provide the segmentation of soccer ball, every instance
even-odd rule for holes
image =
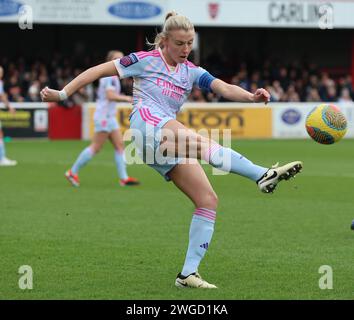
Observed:
[[[334,105],[330,104],[321,104],[313,109],[308,115],[306,119],[306,128],[307,132],[312,139],[321,144],[332,144],[340,140],[345,134],[347,130],[347,121],[345,117],[338,107]]]

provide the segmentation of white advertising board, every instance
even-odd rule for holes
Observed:
[[[196,26],[262,27],[317,28],[325,29],[340,28],[354,28],[354,1],[292,0],[273,1],[269,0],[147,0],[0,0],[0,22],[28,23],[31,19],[34,25],[38,23],[73,24],[97,24],[120,25],[161,25],[167,12],[174,10],[181,14],[188,16]]]

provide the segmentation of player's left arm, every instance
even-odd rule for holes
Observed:
[[[229,84],[219,79],[214,79],[210,85],[211,90],[215,93],[222,96],[228,100],[242,102],[264,102],[266,105],[270,100],[270,96],[269,92],[262,88],[257,89],[254,94],[238,86]]]

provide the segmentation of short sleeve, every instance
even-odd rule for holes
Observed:
[[[192,69],[194,79],[193,84],[194,85],[203,90],[205,90],[209,92],[213,90],[211,90],[211,85],[212,81],[216,79],[215,77],[211,75],[208,71],[200,67],[197,67]]]
[[[0,95],[4,94],[3,82],[1,80],[0,83]]]
[[[119,59],[114,60],[115,65],[121,79],[129,77],[133,77],[141,75],[143,73],[144,69],[143,61],[139,59],[137,55],[134,53],[132,53]]]

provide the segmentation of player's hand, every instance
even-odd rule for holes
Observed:
[[[10,106],[8,106],[9,113],[13,115],[16,113],[16,109]]]
[[[7,108],[9,113],[13,115],[14,114],[16,113],[15,107],[14,109],[8,102],[5,102],[5,107]]]
[[[255,102],[264,102],[266,105],[270,100],[270,93],[266,90],[262,88],[258,89],[257,89],[253,96],[254,103]]]
[[[133,103],[133,97],[131,96],[126,96],[126,102],[131,103]]]
[[[47,87],[41,90],[40,95],[40,96],[43,102],[58,102],[60,101],[59,92],[58,90],[51,89]]]

